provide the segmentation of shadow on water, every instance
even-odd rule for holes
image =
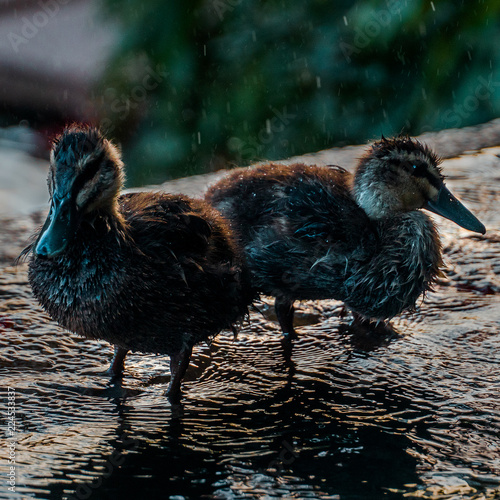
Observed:
[[[140,407],[135,395],[110,400],[116,419],[114,437],[108,440],[109,453],[100,457],[102,472],[93,458],[80,465],[80,474],[72,468],[71,475],[81,475],[78,487],[66,498],[140,498],[147,492],[160,498],[184,496],[188,498],[255,498],[265,494],[267,498],[336,498],[340,496],[375,498],[382,495],[388,486],[395,488],[417,481],[416,459],[404,451],[412,444],[401,431],[401,425],[393,428],[347,420],[342,412],[332,414],[323,402],[336,398],[322,380],[312,380],[300,385],[285,374],[284,383],[278,390],[265,396],[239,394],[238,401],[193,402],[190,396],[182,408],[171,408],[164,404]],[[51,498],[65,497],[64,481],[49,486]],[[86,482],[80,482],[92,469],[97,476]]]
[[[235,341],[230,333],[221,333],[210,346],[197,346],[187,374],[182,407],[171,407],[163,395],[169,380],[167,356],[132,354],[127,360],[124,379],[112,381],[99,375],[110,362],[111,350],[106,343],[83,340],[58,328],[38,307],[30,294],[24,267],[0,269],[0,374],[4,387],[15,390],[16,427],[15,440],[16,493],[8,492],[5,481],[0,486],[0,498],[77,499],[149,498],[154,499],[316,499],[441,498],[500,498],[500,333],[500,251],[499,218],[494,201],[500,198],[489,189],[477,212],[489,228],[486,236],[473,236],[440,220],[448,274],[418,307],[416,314],[406,314],[393,321],[393,330],[372,332],[341,316],[341,304],[331,301],[301,304],[299,337],[291,350],[282,343],[276,323],[256,312]],[[467,199],[469,190],[456,185],[451,188]],[[7,408],[6,391],[2,393],[2,409]],[[491,186],[485,173],[482,183]]]
[[[461,300],[444,285],[425,305],[426,322],[419,315],[403,317],[390,329],[370,334],[367,329],[338,318],[338,303],[321,303],[321,321],[299,328],[300,337],[291,350],[283,344],[276,325],[256,314],[235,341],[230,333],[223,333],[209,346],[197,347],[186,380],[183,407],[171,407],[162,395],[169,381],[167,356],[131,354],[123,380],[112,380],[98,375],[108,364],[112,351],[105,343],[84,341],[58,328],[33,304],[22,269],[4,269],[0,286],[14,292],[0,306],[2,330],[0,368],[16,391],[18,487],[19,498],[63,499],[166,498],[248,499],[261,498],[399,498],[403,493],[433,487],[448,491],[486,491],[499,486],[498,441],[494,438],[499,426],[498,361],[485,359],[499,347],[498,321],[489,309],[497,307],[495,294],[482,304],[482,297],[459,291]],[[460,312],[457,324],[449,325],[455,310]]]

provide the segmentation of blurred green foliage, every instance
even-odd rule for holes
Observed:
[[[367,140],[404,131],[412,134],[484,122],[497,116],[500,109],[500,29],[498,0],[357,0],[308,0],[300,2],[292,0],[186,0],[177,3],[158,0],[106,0],[107,15],[121,19],[124,35],[121,46],[99,90],[103,102],[104,128],[127,145],[124,152],[128,162],[129,184],[135,185],[217,169],[232,164],[244,165],[260,159],[274,159]]]

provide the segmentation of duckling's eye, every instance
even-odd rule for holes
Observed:
[[[420,163],[417,163],[412,165],[412,169],[411,170],[413,174],[414,175],[418,177],[426,177],[427,175],[427,170],[426,166]]]

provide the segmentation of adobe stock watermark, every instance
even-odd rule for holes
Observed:
[[[247,159],[251,160],[259,157],[263,146],[271,143],[274,139],[276,134],[283,132],[286,128],[297,115],[289,113],[285,105],[281,111],[269,106],[274,116],[271,118],[266,120],[266,125],[258,132],[257,136],[249,139],[248,142],[243,142],[242,144],[238,144],[237,149],[243,159]]]
[[[40,31],[41,30],[46,27],[50,20],[58,14],[62,6],[67,4],[72,0],[38,0],[37,5],[41,8],[29,17],[25,16],[21,17],[21,24],[19,32],[10,32],[7,36],[8,39],[14,52],[18,53],[20,46],[28,43],[37,36]]]
[[[276,478],[282,475],[286,472],[288,467],[292,465],[298,457],[298,453],[295,452],[293,447],[287,440],[283,440],[281,444],[281,448],[277,457],[271,461],[268,465],[265,470],[260,470],[259,472]]]
[[[7,456],[7,482],[8,486],[7,489],[12,493],[16,493],[16,481],[17,473],[16,466],[17,468],[16,459],[17,440],[16,415],[16,392],[14,388],[8,386],[7,391],[7,407],[6,416],[7,424],[6,426],[7,438],[5,442],[7,448],[6,452]]]
[[[108,107],[111,115],[116,115],[113,119],[108,116],[100,121],[99,126],[102,131],[107,134],[111,133],[115,128],[115,124],[126,119],[132,111],[136,109],[145,102],[149,94],[159,87],[165,80],[169,74],[161,64],[157,64],[154,68],[147,66],[144,74],[140,82],[133,87],[127,94],[113,95]]]
[[[393,22],[394,18],[400,14],[402,4],[402,0],[387,0],[386,4],[387,8],[380,9],[372,11],[368,20],[362,27],[356,26],[353,31],[352,43],[348,43],[341,39],[340,44],[340,49],[349,64],[352,60],[351,55],[361,53],[363,49],[367,48],[378,35],[388,26]],[[344,21],[347,26],[347,20],[344,16]]]
[[[492,72],[487,79],[482,76],[477,77],[477,83],[473,91],[464,98],[462,102],[454,105],[443,113],[443,120],[453,128],[458,128],[462,126],[464,120],[470,117],[479,107],[481,102],[489,100],[500,86],[500,81],[495,81],[493,78],[494,76]]]
[[[212,0],[211,5],[216,12],[218,16],[220,21],[223,21],[224,17],[226,13],[234,11],[235,7],[242,3],[244,0]]]

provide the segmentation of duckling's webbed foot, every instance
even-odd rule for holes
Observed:
[[[179,403],[181,394],[181,383],[184,376],[189,365],[190,359],[192,352],[192,347],[185,348],[181,351],[171,356],[170,360],[171,380],[166,395],[171,403]]]
[[[113,359],[109,368],[106,373],[112,376],[117,377],[123,374],[124,368],[124,361],[126,356],[129,350],[115,345]]]
[[[294,312],[293,301],[289,299],[282,297],[276,297],[275,304],[275,309],[278,320],[283,333],[286,339],[290,340],[297,339],[298,337],[294,329],[293,324]]]

